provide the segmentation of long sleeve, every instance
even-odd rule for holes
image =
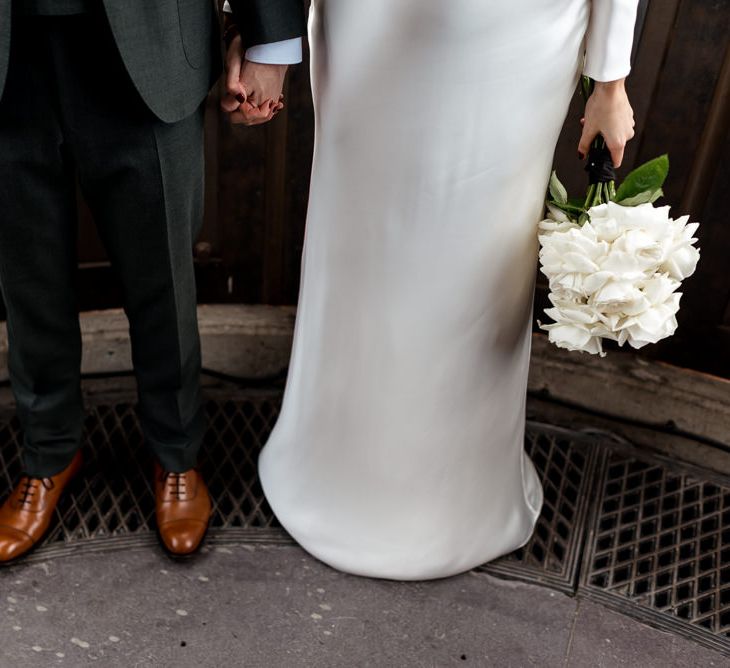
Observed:
[[[246,48],[288,40],[304,36],[306,32],[306,19],[303,0],[229,0],[236,23],[240,29],[244,44]]]
[[[246,59],[252,62],[283,65],[290,65],[302,62],[302,37],[295,37],[297,38],[288,39],[270,43],[251,46],[246,50]],[[225,0],[223,7],[224,13],[229,14],[233,13],[229,0]]]
[[[591,16],[586,41],[586,54],[584,74],[598,81],[613,81],[627,76],[631,68],[630,62],[638,4],[639,0],[592,0]]]

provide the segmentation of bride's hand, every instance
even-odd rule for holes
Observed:
[[[619,167],[622,162],[626,144],[634,135],[634,116],[624,85],[625,79],[611,82],[596,82],[594,90],[586,103],[585,116],[582,120],[583,130],[578,149],[580,157],[584,158],[588,153],[591,143],[598,134],[602,135],[610,152],[615,167]]]
[[[232,123],[252,126],[268,122],[284,108],[282,91],[287,65],[273,65],[253,63],[246,60],[241,35],[234,31],[236,26],[232,26],[233,30],[229,27],[226,31],[228,47],[226,54],[226,93],[221,97],[220,104],[222,109],[228,113]]]

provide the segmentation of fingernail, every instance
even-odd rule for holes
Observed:
[[[246,98],[241,94],[240,93],[236,95],[236,100],[240,103],[242,104],[246,102]]]
[[[583,160],[585,158],[585,154],[583,152],[579,151],[578,152],[578,156],[580,160]]]

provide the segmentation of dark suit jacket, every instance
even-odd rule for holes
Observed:
[[[220,46],[214,0],[102,0],[109,23],[125,66],[142,98],[154,114],[166,122],[178,121],[195,111],[220,73]],[[233,6],[247,46],[277,41],[306,34],[303,0],[234,0]],[[0,97],[6,80],[11,36],[11,5],[14,0],[0,0]]]
[[[235,21],[242,35],[243,42],[246,47],[280,41],[306,35],[306,20],[303,0],[229,0],[234,14]]]

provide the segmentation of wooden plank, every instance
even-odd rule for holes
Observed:
[[[704,128],[684,192],[681,209],[685,211],[703,212],[720,159],[721,148],[730,128],[730,44],[725,51],[725,56],[705,122]]]
[[[284,288],[284,272],[286,213],[287,116],[289,112],[287,106],[276,119],[266,125],[266,162],[265,201],[266,219],[264,237],[262,301],[268,304],[279,304],[285,301]],[[288,87],[285,87],[285,100],[288,93]]]
[[[654,101],[656,88],[660,77],[665,56],[670,44],[672,32],[681,0],[662,0],[662,3],[650,2],[643,8],[646,14],[641,27],[640,37],[635,51],[632,71],[627,81],[627,89],[635,115],[637,135],[626,147],[624,172],[629,168],[636,166],[637,157],[644,133],[651,132],[652,127],[647,127],[647,120]]]
[[[669,152],[672,165],[665,189],[667,201],[678,207],[691,169],[722,66],[730,23],[730,0],[718,0],[714,2],[697,2],[693,0],[681,0],[672,28],[667,47],[652,95],[652,99],[638,156],[641,161],[650,159],[662,153]],[[672,11],[665,13],[665,7],[673,5],[663,1],[651,3],[650,21],[667,21]],[[702,210],[688,212],[699,218]]]
[[[264,202],[265,180],[266,132],[265,126],[250,127],[233,125],[225,117],[218,126],[218,142],[220,149],[218,155],[218,210],[221,222],[219,230],[220,250],[227,277],[216,301],[230,300],[240,303],[260,303],[263,274],[263,253],[265,233],[265,211]]]
[[[282,288],[284,296],[283,303],[296,303],[299,290],[300,272],[300,261],[303,249],[304,230],[307,211],[314,139],[314,117],[309,74],[309,55],[305,46],[304,61],[290,70],[288,85],[286,204],[286,222],[284,242],[284,280]]]

